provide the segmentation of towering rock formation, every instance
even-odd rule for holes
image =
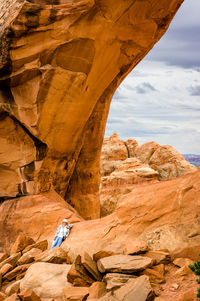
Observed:
[[[124,78],[143,58],[166,31],[172,19],[183,0],[122,0],[14,0],[0,0],[0,38],[1,42],[0,69],[0,139],[1,145],[0,168],[1,175],[0,188],[2,200],[11,197],[30,195],[49,191],[52,187],[71,204],[75,207],[84,218],[89,219],[99,217],[99,161],[105,126],[111,99],[114,92]]]

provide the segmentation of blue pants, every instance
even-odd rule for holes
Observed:
[[[50,249],[55,248],[53,247],[60,246],[62,244],[63,240],[63,238],[56,236],[56,238],[53,242]]]

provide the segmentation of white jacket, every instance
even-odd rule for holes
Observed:
[[[56,236],[61,238],[65,238],[69,236],[70,232],[70,230],[73,226],[73,224],[69,224],[64,227],[62,225],[63,224],[59,225],[59,226],[56,231]]]

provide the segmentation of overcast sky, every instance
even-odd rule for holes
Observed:
[[[172,22],[168,31],[141,63],[132,71],[117,90],[112,101],[110,112],[106,129],[106,136],[111,135],[115,130],[121,138],[126,139],[130,137],[134,138],[141,144],[150,141],[155,141],[162,145],[169,144],[182,153],[189,153],[200,154],[200,0],[185,0],[185,1]]]

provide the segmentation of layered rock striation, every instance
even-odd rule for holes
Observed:
[[[85,219],[98,218],[100,213],[99,196],[99,187],[100,177],[99,173],[101,146],[110,103],[113,94],[125,76],[138,64],[165,32],[183,0],[142,1],[136,0],[82,0],[78,1],[74,0],[31,0],[27,1],[21,0],[0,0],[0,35],[1,39],[0,72],[0,140],[1,144],[0,169],[1,173],[0,190],[0,196],[2,200],[18,196],[33,195],[54,189],[72,205],[76,208]]]

